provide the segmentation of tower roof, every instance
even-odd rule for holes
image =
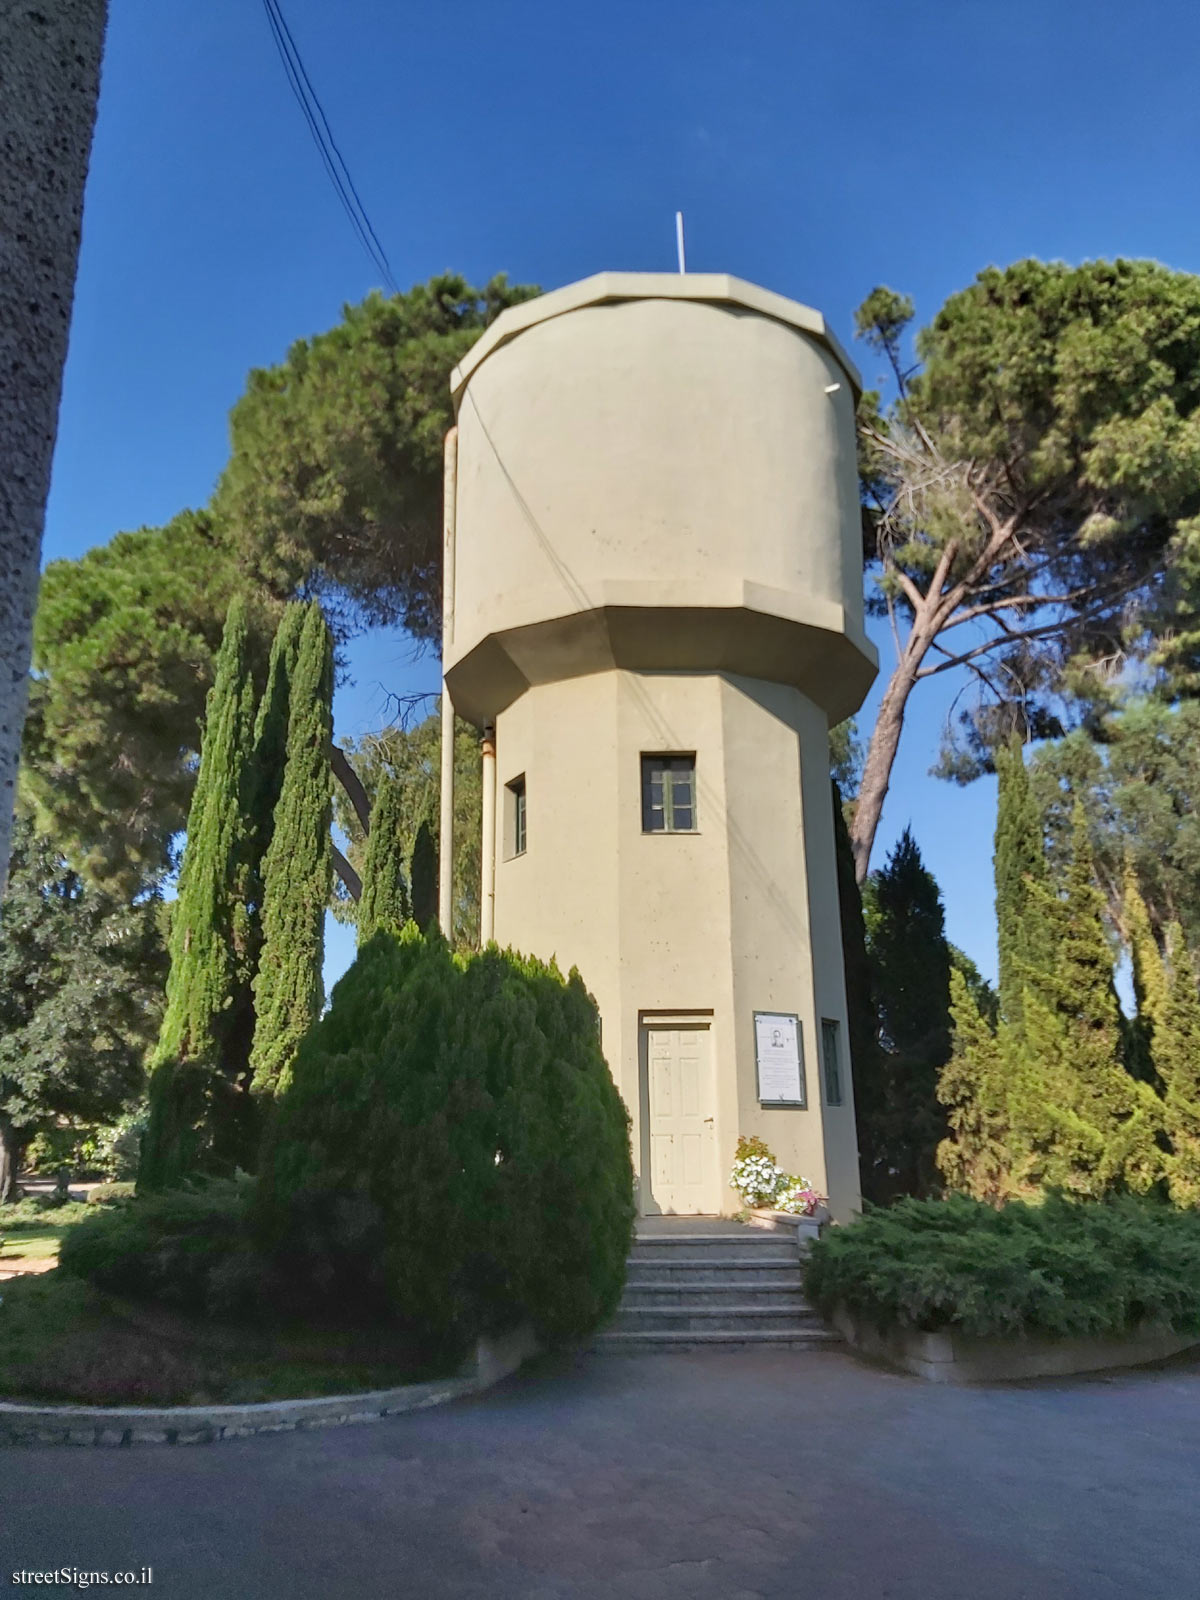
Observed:
[[[641,299],[688,300],[740,308],[797,328],[826,347],[846,375],[857,399],[863,388],[860,374],[820,313],[786,297],[727,274],[601,272],[505,310],[474,345],[451,375],[451,390],[456,407],[469,378],[494,351],[534,325],[585,307]]]

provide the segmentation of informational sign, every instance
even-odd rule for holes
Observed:
[[[764,1105],[806,1107],[806,1096],[801,1022],[795,1014],[754,1012],[759,1102]]]

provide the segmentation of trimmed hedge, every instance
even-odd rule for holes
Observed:
[[[466,1348],[478,1334],[529,1321],[547,1344],[583,1336],[617,1309],[633,1223],[629,1120],[600,1050],[596,1008],[576,972],[565,982],[556,969],[491,947],[477,955],[456,957],[435,929],[423,937],[411,923],[399,936],[382,931],[370,940],[334,991],[330,1010],[301,1044],[291,1084],[278,1102],[261,1161],[256,1224],[263,1246],[290,1285],[306,1287],[316,1301],[364,1315],[387,1315],[433,1345]]]
[[[1055,1196],[1036,1206],[1014,1201],[1000,1210],[956,1195],[943,1201],[905,1199],[886,1209],[872,1210],[850,1226],[833,1229],[813,1245],[806,1269],[806,1295],[827,1316],[840,1304],[878,1329],[954,1330],[980,1337],[1078,1337],[1123,1335],[1143,1326],[1200,1334],[1200,1212],[1175,1210],[1163,1202],[1133,1197],[1084,1202]]]

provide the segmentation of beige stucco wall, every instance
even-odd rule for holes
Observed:
[[[457,570],[447,674],[457,706],[478,721],[493,717],[530,685],[610,667],[717,668],[795,683],[837,718],[857,706],[874,673],[875,655],[863,632],[854,380],[816,314],[794,305],[799,323],[751,313],[728,279],[652,279],[641,298],[603,298],[554,315],[555,294],[501,316],[458,388]],[[501,338],[508,317],[522,322],[520,336]],[[617,275],[632,296],[639,275]],[[706,281],[713,299],[694,298]],[[687,298],[669,297],[685,282]]]
[[[825,716],[794,688],[712,674],[640,674],[617,670],[530,689],[495,725],[500,803],[497,808],[496,939],[579,969],[601,1008],[605,1054],[632,1115],[635,1165],[645,1161],[639,1026],[647,1015],[711,1014],[720,1210],[735,1211],[741,1202],[724,1186],[739,1133],[761,1133],[783,1165],[828,1189],[836,1215],[847,1217],[859,1203],[848,1061],[843,1107],[825,1109],[819,1064],[820,1018],[836,1019],[846,1039]],[[795,1012],[802,1018],[808,1109],[764,1108],[758,1104],[753,1011]],[[699,830],[693,834],[643,834],[639,759],[643,751],[696,751]],[[522,775],[527,785],[528,845],[524,856],[507,859],[504,789]]]
[[[762,1135],[783,1165],[827,1189],[836,1216],[848,1218],[859,1202],[828,764],[828,725],[858,708],[877,668],[863,629],[860,529],[855,453],[856,373],[816,312],[726,276],[603,274],[503,313],[452,378],[458,423],[454,529],[444,654],[446,685],[459,713],[496,728],[495,938],[580,971],[601,1007],[604,1050],[633,1118],[633,1150],[640,1171],[648,1153],[639,1028],[654,1018],[707,1024],[713,1064],[717,1165],[711,1207],[730,1212],[741,1204],[725,1185],[739,1133]],[[696,752],[699,826],[694,835],[642,833],[640,755]],[[754,1011],[797,1013],[803,1030],[807,1109],[758,1103]],[[824,1106],[820,1020],[840,1023],[844,1104]],[[511,858],[506,784],[525,777],[529,848]]]

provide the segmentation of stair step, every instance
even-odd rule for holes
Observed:
[[[799,1330],[819,1320],[812,1310],[792,1305],[766,1306],[736,1304],[725,1307],[651,1307],[622,1305],[612,1325],[613,1332],[750,1332],[768,1328]]]
[[[723,1261],[717,1262],[681,1258],[654,1262],[630,1261],[627,1266],[627,1284],[640,1285],[650,1282],[689,1283],[699,1285],[721,1283],[770,1285],[795,1280],[796,1262]]]
[[[841,1336],[820,1327],[796,1330],[772,1330],[693,1332],[625,1332],[617,1330],[600,1333],[594,1339],[592,1348],[598,1352],[615,1354],[647,1352],[681,1353],[718,1347],[724,1349],[748,1348],[767,1346],[787,1349],[816,1348],[841,1345]]]
[[[799,1281],[785,1282],[758,1285],[737,1281],[733,1282],[695,1283],[666,1282],[630,1283],[626,1285],[622,1303],[626,1308],[661,1307],[681,1307],[707,1305],[727,1307],[735,1303],[764,1306],[791,1306],[804,1310],[807,1306]]]
[[[715,1260],[737,1259],[752,1256],[756,1258],[796,1261],[799,1247],[796,1239],[781,1235],[747,1233],[745,1237],[721,1235],[711,1237],[692,1235],[681,1236],[675,1239],[655,1238],[636,1239],[632,1246],[630,1259],[638,1260],[662,1259],[678,1254],[700,1259]]]

